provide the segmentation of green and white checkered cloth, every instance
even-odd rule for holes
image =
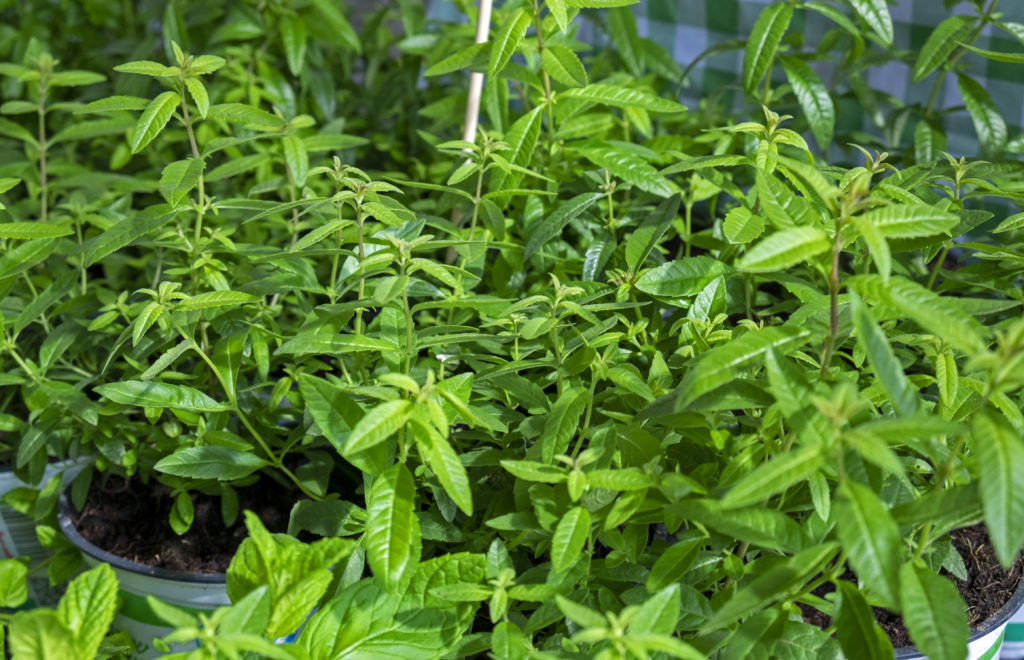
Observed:
[[[749,35],[760,12],[775,0],[645,0],[634,6],[639,32],[657,42],[684,66],[711,45],[729,40],[744,39]],[[1024,65],[997,62],[969,53],[964,59],[972,75],[991,95],[1014,137],[1024,126]],[[890,6],[894,30],[894,49],[911,52],[914,59],[935,27],[952,14],[975,15],[973,8],[966,1],[947,11],[940,0],[899,0]],[[690,75],[689,86],[683,89],[683,101],[691,103],[715,89],[738,80],[742,70],[743,50],[735,50],[708,57],[696,66]],[[927,103],[936,73],[915,84],[912,80],[912,65],[892,62],[868,70],[867,79],[871,87],[892,95],[907,105]],[[948,141],[947,150],[956,155],[978,155],[977,137],[969,115],[963,111],[950,114],[945,119]],[[806,50],[813,48],[827,31],[837,27],[829,19],[813,11],[796,12],[788,33],[803,33]],[[1024,45],[1002,30],[989,25],[984,28],[976,46],[985,49],[1007,52],[1023,52]],[[857,103],[846,107],[837,107],[837,127],[845,132],[858,131],[877,133]],[[936,110],[963,106],[955,76],[946,76],[938,95]],[[998,5],[1004,21],[1024,22],[1024,0],[1008,0]],[[818,68],[824,81],[828,84],[828,67]]]
[[[709,46],[731,40],[746,39],[761,11],[775,0],[642,0],[633,6],[639,33],[663,46],[684,68]],[[969,53],[963,61],[969,64],[971,73],[991,95],[1009,128],[1011,137],[1016,136],[1024,125],[1024,65],[991,61]],[[952,14],[975,15],[972,7],[965,0],[948,11],[941,0],[898,0],[889,6],[894,26],[894,49],[911,52],[914,59],[936,25]],[[691,71],[680,100],[692,107],[707,94],[726,85],[737,84],[742,71],[743,49],[728,51],[702,59]],[[934,82],[934,73],[921,82],[913,83],[911,66],[897,61],[867,70],[867,79],[871,87],[892,95],[906,104],[926,104]],[[955,155],[978,155],[979,147],[972,122],[966,111],[950,113],[944,120],[947,131],[947,150]],[[827,31],[837,27],[830,20],[812,10],[795,13],[789,32],[803,34],[805,51],[813,48]],[[861,131],[878,135],[878,131],[857,102],[837,106],[837,128],[843,132]],[[976,47],[1005,52],[1023,52],[1024,45],[1002,30],[989,25],[985,27]],[[946,76],[936,102],[936,110],[963,106],[955,76]],[[1024,0],[1004,0],[998,7],[1005,21],[1024,23]],[[442,20],[457,20],[461,17],[448,0],[433,0],[429,15]],[[580,31],[581,39],[602,45],[601,37],[586,25]],[[824,81],[829,84],[829,66],[815,64]],[[903,143],[912,142],[912,120]]]

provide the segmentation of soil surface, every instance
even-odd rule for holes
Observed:
[[[179,535],[172,530],[168,521],[173,501],[168,488],[155,482],[148,485],[111,475],[103,484],[95,483],[88,494],[83,510],[72,513],[72,520],[81,535],[96,546],[118,556],[143,564],[179,571],[201,573],[225,573],[232,557],[247,533],[241,511],[248,510],[255,512],[270,532],[284,532],[287,528],[289,513],[296,498],[296,494],[265,475],[255,485],[238,491],[240,504],[238,518],[232,526],[224,527],[219,498],[198,493],[191,493],[195,512],[194,522],[187,533]]]
[[[972,630],[976,629],[998,611],[1016,590],[1024,568],[1024,555],[1020,556],[1009,571],[1002,568],[989,541],[986,528],[982,522],[974,526],[950,532],[952,543],[963,559],[967,573],[966,581],[949,575],[968,607],[968,622]],[[895,648],[913,646],[901,616],[882,608],[873,608],[876,620],[886,633]],[[804,620],[825,629],[831,623],[828,616],[816,609],[801,604]],[[823,591],[815,594],[822,596],[835,589],[829,582]],[[855,582],[857,577],[852,573],[842,577]]]

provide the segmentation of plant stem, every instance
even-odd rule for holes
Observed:
[[[283,458],[276,455],[259,432],[252,424],[238,404],[237,399],[232,390],[217,367],[209,356],[199,346],[194,344],[193,349],[207,365],[215,376],[228,399],[232,410],[254,439],[274,467],[281,470],[299,489],[305,496],[317,501],[320,497],[308,490],[288,468],[283,465]],[[175,328],[184,339],[190,339],[176,323]]]
[[[549,77],[546,71],[541,66],[541,71],[546,103],[546,112],[548,116],[548,128],[549,142],[554,143],[555,130],[551,86]],[[540,9],[538,0],[534,0],[534,20],[538,46],[538,56],[543,56],[544,44],[542,28],[542,23],[540,17]]]
[[[46,222],[48,213],[48,184],[47,161],[47,141],[45,121],[46,110],[45,106],[46,88],[46,73],[44,73],[40,79],[38,115],[39,170],[40,182],[40,222]]]
[[[413,320],[408,295],[408,285],[406,284],[402,289],[403,310],[405,319],[406,333],[406,347],[404,365],[404,373],[408,376],[411,370],[412,357],[414,350]],[[403,276],[405,273],[405,269],[403,265]]]
[[[829,281],[830,303],[830,331],[824,347],[821,363],[821,372],[822,376],[826,375],[835,348],[835,344],[838,332],[838,292],[840,287],[839,272],[839,259],[842,246],[841,231],[843,224],[843,218],[837,218],[835,224],[835,231],[832,254],[832,263]]]
[[[361,209],[361,199],[357,204],[356,224],[357,228],[358,254],[359,281],[358,286],[358,299],[361,303],[365,294],[365,273],[364,266],[365,252],[363,230],[363,223],[364,219]],[[361,306],[356,311],[355,334],[360,336],[363,332],[362,319],[362,314],[363,310]]]
[[[951,246],[951,243],[946,243],[940,252],[928,280],[926,288],[931,290],[936,280],[939,271]]]
[[[693,205],[692,201],[688,198],[685,204],[685,226],[686,236],[684,257],[689,257],[691,253],[692,223],[692,209]]]
[[[197,213],[194,228],[192,251],[192,259],[193,265],[199,255],[199,244],[201,239],[201,235],[205,208],[205,197],[204,178],[201,173],[198,180],[198,194]],[[198,159],[201,157],[198,148],[193,129],[192,122],[185,98],[185,94],[181,94],[181,98],[182,110],[184,123],[189,140],[193,158]]]

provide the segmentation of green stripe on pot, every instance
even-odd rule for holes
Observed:
[[[997,656],[1002,646],[1005,634],[1005,627],[995,642],[986,652],[977,659],[980,660],[991,660]]]
[[[122,601],[122,605],[119,611],[121,615],[135,621],[155,626],[169,627],[168,623],[158,617],[150,607],[145,597],[120,590],[119,595]],[[175,604],[176,608],[197,616],[202,613],[207,613],[211,610],[199,609]]]
[[[1020,642],[1024,641],[1024,624],[1018,623],[1012,623],[1007,626],[1005,633],[1005,640],[1009,642]]]

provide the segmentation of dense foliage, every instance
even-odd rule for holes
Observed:
[[[976,56],[1021,63],[1024,54],[983,52],[972,45],[986,24],[1024,41],[1024,26],[1001,22],[994,0],[940,23],[919,54],[892,51],[892,23],[884,0],[767,4],[743,49],[744,116],[732,117],[718,96],[688,111],[673,99],[687,72],[637,30],[626,0],[510,0],[495,9],[489,42],[473,44],[473,25],[427,22],[421,3],[402,0],[355,17],[331,1],[61,3],[0,1],[0,192],[0,443],[14,471],[40,488],[14,490],[5,500],[40,521],[39,537],[56,552],[48,573],[58,583],[78,572],[78,554],[53,525],[59,479],[39,484],[48,459],[85,456],[94,461],[69,487],[74,502],[110,473],[165,484],[177,499],[169,524],[180,533],[191,527],[194,492],[219,495],[226,524],[240,517],[236,491],[270,473],[296,491],[287,534],[270,535],[250,512],[247,539],[227,572],[232,606],[201,618],[151,599],[152,608],[176,629],[167,642],[200,641],[186,657],[468,657],[481,652],[498,657],[892,657],[868,606],[902,612],[913,640],[932,658],[963,658],[968,628],[965,607],[947,577],[964,571],[948,532],[984,519],[999,560],[1009,565],[1024,545],[1024,474],[1022,213],[996,218],[978,205],[989,198],[1017,204],[1024,189],[1020,144],[967,68]],[[104,565],[75,577],[60,607],[2,616],[15,658],[117,656],[121,638],[104,639],[116,606],[116,578]],[[934,86],[954,74],[988,161],[944,155],[941,113],[882,98],[867,87],[864,70],[901,57]],[[474,142],[460,141],[468,70],[485,73],[480,130]],[[837,135],[836,113],[851,102],[880,118],[877,136]],[[810,10],[834,20],[836,30],[806,46],[790,27],[794,16]],[[828,166],[804,140],[805,128],[818,145],[865,143],[850,167]],[[24,563],[0,563],[3,604],[24,602]],[[615,47],[592,52],[575,38],[582,7]],[[822,611],[833,623],[825,630],[805,622],[799,606]],[[814,70],[821,61],[837,67],[831,92]],[[298,629],[315,609],[293,645],[270,643]]]

